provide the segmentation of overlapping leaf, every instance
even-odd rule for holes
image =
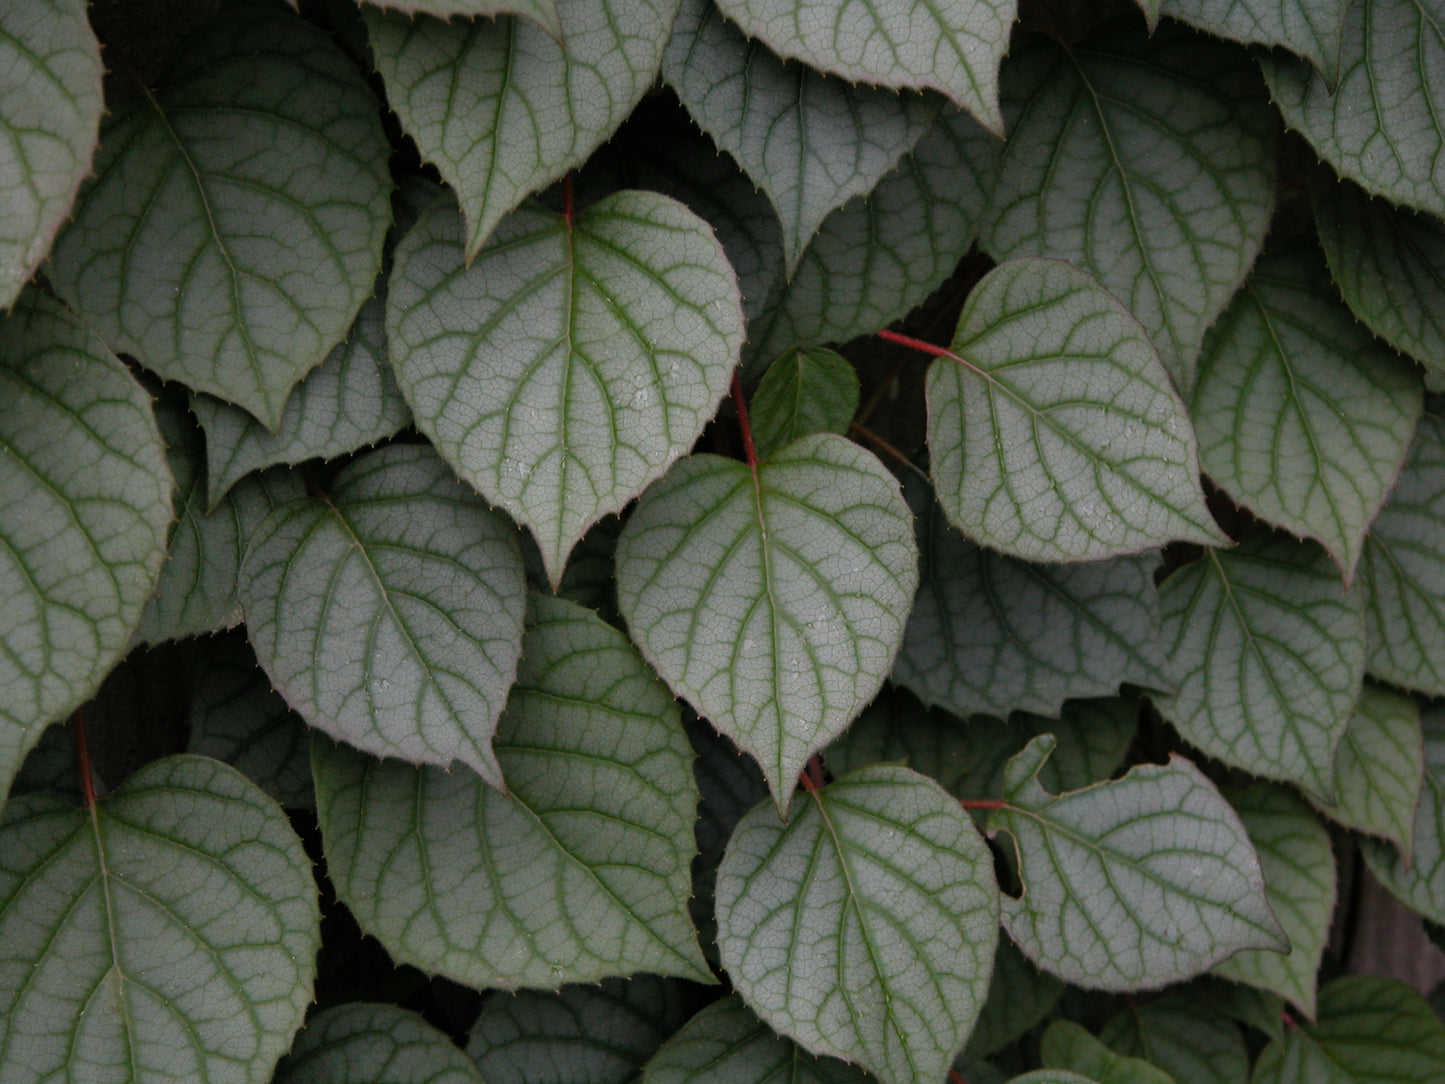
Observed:
[[[1001,930],[988,994],[965,1050],[965,1056],[986,1057],[1031,1030],[1050,1013],[1064,992],[1066,986],[1055,977],[1039,970],[1017,949]]]
[[[1340,301],[1317,249],[1297,248],[1262,258],[1237,297],[1207,336],[1194,391],[1192,411],[1203,468],[1217,484],[1268,522],[1320,542],[1340,566],[1347,586],[1353,579],[1366,532],[1395,483],[1420,412],[1422,388],[1417,369],[1369,334]]]
[[[507,219],[469,269],[461,266],[460,221],[453,207],[434,202],[398,246],[388,305],[388,337],[398,379],[421,428],[463,478],[534,531],[552,584],[559,582],[568,553],[592,522],[622,507],[691,447],[724,394],[743,339],[737,281],[709,226],[683,206],[654,192],[620,191],[572,220],[529,203]]]
[[[346,341],[340,344],[290,392],[274,433],[246,412],[210,395],[195,394],[190,406],[206,436],[208,503],[214,509],[233,485],[246,474],[278,464],[296,464],[312,458],[331,459],[360,449],[396,433],[410,422],[410,413],[397,387],[388,361],[384,329],[384,303],[378,295],[364,303]]]
[[[917,580],[917,563],[909,516],[896,482],[873,456],[835,434],[813,434],[791,444],[757,468],[708,454],[684,460],[644,496],[624,528],[617,550],[617,601],[635,642],[673,690],[759,761],[780,812],[787,809],[798,774],[810,756],[838,735],[876,693],[893,663]]]
[[[1282,995],[1313,1020],[1316,1008],[1316,976],[1329,934],[1336,897],[1336,869],[1329,835],[1302,799],[1277,784],[1257,783],[1230,798],[1243,823],[1263,867],[1268,903],[1290,943],[1289,954],[1246,949],[1215,967],[1215,973]]]
[[[936,783],[903,767],[873,766],[810,793],[805,806],[785,825],[767,803],[747,814],[735,830],[717,876],[718,943],[723,964],[740,995],[769,1025],[813,1052],[855,1062],[888,1084],[941,1080],[969,1032],[986,995],[997,937],[998,899],[991,856],[968,815]]]
[[[1361,840],[1361,848],[1370,870],[1387,889],[1413,910],[1438,923],[1445,923],[1445,708],[1435,702],[1422,709],[1420,719],[1424,752],[1424,779],[1414,817],[1412,850],[1403,854],[1377,840]]]
[[[239,591],[252,644],[277,690],[310,724],[371,753],[448,767],[458,759],[499,788],[503,783],[490,741],[520,656],[525,602],[524,574],[513,528],[457,482],[428,447],[396,444],[355,461],[337,477],[328,498],[294,501],[273,511],[256,532],[242,574]]]
[[[13,800],[0,823],[0,1062],[12,1080],[230,1081],[266,1084],[310,1004],[320,932],[316,890],[309,858],[280,808],[238,772],[207,758],[181,756],[151,763],[89,812],[39,795]]]
[[[1418,706],[1412,698],[1367,681],[1335,756],[1336,805],[1315,803],[1320,812],[1342,825],[1389,840],[1401,854],[1409,854],[1413,847],[1415,815],[1423,780],[1423,750]]]
[[[350,1003],[326,1010],[309,1020],[289,1054],[278,1067],[275,1084],[480,1084],[484,1080],[471,1060],[452,1043],[449,1037],[415,1013],[389,1004]]]
[[[640,971],[710,980],[687,911],[693,819],[699,794],[690,774],[691,754],[673,699],[619,633],[574,603],[537,596],[521,669],[494,742],[509,792],[503,795],[470,772],[379,762],[324,740],[313,741],[313,765],[327,866],[343,902],[394,958],[481,988],[554,987]]]
[[[858,407],[860,388],[858,376],[847,359],[830,350],[816,348],[789,352],[771,364],[753,395],[749,409],[752,432],[758,457],[765,459],[795,439],[817,431],[846,434]]]
[[[998,142],[965,113],[943,115],[895,170],[881,180],[867,199],[855,198],[824,220],[770,313],[760,318],[761,331],[751,335],[750,357],[766,363],[790,348],[845,341],[881,328],[922,302],[951,272],[972,244],[987,206],[999,153]]]
[[[1353,313],[1381,337],[1431,370],[1445,370],[1445,222],[1424,213],[1395,206],[1386,200],[1368,195],[1355,184],[1335,179],[1326,169],[1315,171],[1311,187],[1316,225],[1334,280]]]
[[[343,338],[380,269],[383,236],[390,218],[387,149],[375,100],[352,61],[318,28],[272,6],[235,4],[186,48],[159,88],[118,109],[105,126],[92,180],[81,194],[73,222],[59,237],[48,273],[54,288],[119,351],[130,353],[151,370],[239,405],[275,429],[291,387]]]
[[[1094,274],[1143,322],[1180,390],[1188,393],[1202,335],[1241,284],[1263,240],[1275,201],[1274,121],[1249,54],[1167,22],[1147,40],[1138,24],[1112,24],[1075,49],[1035,39],[1013,50],[1005,82],[1009,134],[984,247],[998,258],[1047,254],[1072,260]]]
[[[441,18],[460,17],[484,17],[493,18],[506,15],[520,15],[534,21],[556,39],[562,40],[563,30],[559,18],[557,0],[366,0],[366,2],[380,8],[414,15],[423,14]]]
[[[1156,1000],[1129,1003],[1101,1031],[1098,1038],[1116,1052],[1156,1064],[1181,1084],[1235,1084],[1248,1079],[1250,1058],[1243,1036],[1237,1024],[1204,999],[1186,990],[1168,993]]]
[[[24,285],[48,253],[55,233],[67,216],[94,154],[103,107],[99,43],[88,25],[84,0],[37,0],[33,3],[6,6],[0,13],[0,137],[0,175],[7,180],[0,195],[0,312],[11,308]]]
[[[791,272],[824,218],[852,197],[867,195],[925,133],[938,109],[939,99],[852,83],[795,62],[785,62],[722,17],[711,0],[684,0],[663,60],[663,75],[696,121],[768,195],[782,223],[786,262]]]
[[[1323,75],[1328,86],[1338,82],[1344,19],[1351,0],[1189,0],[1154,0],[1160,14],[1175,18],[1218,36],[1245,43],[1282,47],[1308,59]]]
[[[1344,24],[1339,85],[1333,89],[1307,63],[1278,54],[1261,54],[1259,62],[1286,124],[1300,132],[1327,163],[1371,193],[1445,217],[1445,88],[1437,77],[1445,62],[1445,5],[1439,0],[1358,0],[1348,8]]]
[[[1335,750],[1348,726],[1362,683],[1365,653],[1363,600],[1359,591],[1342,594],[1337,569],[1319,547],[1256,528],[1232,550],[1207,549],[1202,558],[1177,570],[1162,585],[1160,594],[1166,645],[1175,668],[1176,694],[1159,700],[1160,709],[1190,743],[1224,762],[1263,777],[1296,783],[1318,799],[1333,800]]]
[[[1065,699],[1113,694],[1124,681],[1160,688],[1169,686],[1158,651],[1159,615],[1153,572],[1159,561],[1156,556],[1132,556],[1071,565],[1039,565],[977,546],[955,530],[920,485],[912,502],[919,519],[920,585],[892,676],[931,706],[942,706],[960,716],[982,713],[1005,717],[1018,710],[1057,716]]]
[[[371,48],[391,106],[422,154],[456,193],[467,222],[457,239],[470,262],[505,216],[527,196],[583,163],[624,121],[656,78],[679,0],[556,0],[559,33],[550,33],[532,21],[509,16],[448,22],[368,9],[364,12]]]
[[[1074,1021],[1062,1019],[1054,1021],[1045,1031],[1040,1046],[1040,1059],[1049,1067],[1082,1073],[1099,1084],[1177,1084],[1170,1074],[1144,1060],[1116,1053]]]
[[[1433,696],[1445,696],[1445,417],[1427,413],[1421,418],[1397,487],[1371,530],[1361,563],[1362,586],[1369,602],[1366,608],[1370,672],[1383,680]]]
[[[32,291],[0,323],[0,601],[0,770],[0,801],[24,757],[47,725],[86,701],[125,650],[161,569],[171,514],[171,478],[148,396],[99,339],[56,303]]]
[[[858,1069],[831,1058],[816,1058],[788,1039],[779,1036],[757,1018],[736,995],[730,995],[701,1011],[659,1049],[641,1073],[640,1084],[775,1084],[784,1080],[790,1084],[865,1084],[870,1079]]]
[[[928,376],[928,437],[937,499],[950,520],[968,537],[1016,557],[1037,561],[1088,561],[1142,551],[1173,540],[1220,541],[1199,484],[1195,439],[1185,409],[1140,325],[1094,278],[1068,265],[1053,260],[1024,259],[1001,265],[982,280],[966,301],[950,350],[932,364]]]
[[[1267,903],[1259,861],[1238,818],[1211,783],[1191,763],[1176,756],[1167,765],[1139,764],[1120,779],[1055,796],[1042,788],[1037,774],[1055,745],[1052,737],[1039,737],[1008,763],[1004,807],[989,816],[989,832],[1007,831],[1015,840],[1024,895],[1003,899],[1003,926],[1033,962],[1071,983],[1093,989],[1130,990],[1160,986],[1196,975],[1242,948],[1288,948]]]
[[[841,7],[829,0],[718,0],[721,11],[740,25],[746,36],[759,38],[781,56],[794,58],[854,82],[876,83],[892,87],[930,87],[941,91],[997,132],[1003,125],[998,103],[998,68],[1008,46],[1017,0],[978,0],[962,5],[917,4],[904,0],[875,0]]]

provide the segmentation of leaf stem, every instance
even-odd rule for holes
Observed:
[[[883,329],[876,333],[876,337],[937,357],[956,357],[950,349],[915,338],[898,333],[888,329]]]
[[[799,777],[799,781],[803,788],[811,794],[821,790],[826,784],[820,754],[814,754],[807,762]]]
[[[736,410],[748,466],[756,473],[759,464],[751,430],[746,403],[742,388],[739,374],[735,370],[732,380],[732,396]]]
[[[572,227],[575,217],[575,208],[573,178],[573,171],[569,170],[565,174],[562,182],[563,208],[564,219],[568,228]]]
[[[955,1069],[950,1068],[949,1073],[949,1084],[969,1084]]]
[[[960,804],[962,808],[970,810],[994,810],[1010,808],[1008,801],[1000,799],[961,799]]]
[[[84,804],[86,810],[93,810],[96,803],[96,794],[94,789],[83,708],[77,708],[71,717],[74,725],[73,734],[79,765]]]

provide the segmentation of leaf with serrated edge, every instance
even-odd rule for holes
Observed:
[[[1206,549],[1202,558],[1174,571],[1159,589],[1165,642],[1174,670],[1176,694],[1156,698],[1161,712],[1191,744],[1223,762],[1265,778],[1296,783],[1316,798],[1331,800],[1334,793],[1334,756],[1357,700],[1363,678],[1365,647],[1362,592],[1341,593],[1338,569],[1316,544],[1299,542],[1280,533],[1254,527],[1233,550]]]
[[[1181,1084],[1236,1084],[1248,1080],[1250,1057],[1238,1024],[1203,999],[1191,996],[1188,989],[1170,992],[1153,1001],[1131,1001],[1104,1026],[1098,1038],[1116,1052],[1156,1064]]]
[[[662,65],[662,74],[695,120],[767,194],[783,225],[786,264],[791,272],[825,216],[855,196],[866,196],[918,141],[934,119],[940,99],[852,83],[795,62],[784,62],[722,17],[711,0],[683,0]]]
[[[102,342],[59,305],[32,291],[0,323],[0,600],[0,774],[0,803],[25,755],[49,723],[68,714],[88,698],[125,651],[161,570],[172,513],[172,480],[148,395]]]
[[[623,190],[594,205],[572,221],[529,203],[507,218],[469,269],[462,266],[456,209],[442,202],[432,204],[398,246],[388,305],[388,339],[399,382],[421,428],[461,476],[535,533],[553,586],[560,580],[568,553],[594,521],[623,507],[691,447],[725,394],[741,346],[743,325],[736,279],[710,227],[680,203],[656,193]]]
[[[1366,605],[1369,673],[1381,679],[1431,696],[1445,696],[1445,417],[1429,413],[1422,415],[1397,487],[1367,537],[1360,570]]]
[[[564,33],[559,17],[557,0],[363,0],[368,5],[414,16],[420,14],[445,19],[459,16],[467,18],[494,18],[506,15],[520,15],[538,24],[557,40],[562,42]]]
[[[1260,864],[1236,813],[1192,763],[1173,755],[1167,765],[1139,764],[1120,779],[1057,795],[1046,793],[1036,776],[1056,741],[1048,735],[1034,739],[1006,768],[1005,806],[989,816],[989,832],[1007,831],[1014,839],[1024,891],[1021,898],[1003,898],[1003,927],[1032,961],[1064,980],[1090,989],[1130,991],[1161,986],[1197,975],[1241,948],[1289,947],[1268,907]]]
[[[546,987],[644,971],[711,981],[687,912],[693,820],[699,795],[691,774],[692,754],[673,699],[620,633],[574,603],[535,595],[524,657],[494,744],[510,792],[504,796],[472,774],[370,759],[324,739],[313,740],[313,768],[326,861],[340,896],[365,931],[377,937],[395,959],[479,988]]]
[[[932,88],[940,91],[998,133],[1004,128],[998,102],[998,68],[1007,50],[1017,5],[1016,0],[974,0],[965,4],[921,4],[906,0],[868,0],[864,3],[840,5],[834,0],[718,0],[718,7],[750,37],[756,37],[781,56],[794,59],[847,80],[900,88]]]
[[[1421,794],[1424,767],[1419,708],[1411,697],[1367,681],[1337,751],[1334,765],[1337,804],[1313,803],[1322,814],[1345,826],[1389,840],[1404,855],[1413,849],[1415,813]]]
[[[723,965],[740,995],[770,1026],[812,1051],[857,1063],[887,1084],[941,1080],[972,1027],[987,992],[997,937],[998,895],[990,853],[966,812],[935,782],[902,767],[872,766],[810,793],[801,810],[785,825],[765,802],[742,819],[730,841],[717,877],[718,944]]]
[[[1417,368],[1371,336],[1340,300],[1317,249],[1307,245],[1262,257],[1233,303],[1207,335],[1200,360],[1191,409],[1204,471],[1237,501],[1271,523],[1321,543],[1340,567],[1346,587],[1353,581],[1365,534],[1395,483],[1422,406],[1422,385]]]
[[[1382,977],[1354,975],[1334,980],[1320,990],[1318,1022],[1288,1029],[1283,1039],[1270,1043],[1259,1056],[1251,1081],[1255,1084],[1433,1084],[1445,1078],[1445,1028],[1422,996],[1399,981]]]
[[[1301,133],[1323,160],[1373,194],[1445,217],[1445,91],[1436,75],[1445,63],[1445,4],[1438,0],[1358,0],[1350,6],[1345,19],[1338,86],[1334,90],[1306,63],[1279,53],[1259,53],[1259,63],[1286,124]]]
[[[40,796],[14,799],[0,822],[0,1060],[9,1081],[180,1080],[265,1083],[290,1043],[310,1001],[320,938],[317,896],[310,860],[282,810],[236,770],[203,757],[177,756],[150,763],[89,812]]]
[[[950,520],[969,538],[1015,557],[1036,561],[1093,561],[1146,550],[1176,539],[1207,543],[1224,540],[1209,515],[1199,481],[1195,437],[1186,412],[1142,327],[1096,280],[1062,261],[1024,258],[1001,265],[983,278],[965,303],[950,350],[933,362],[927,376],[928,440],[937,499]]]
[[[756,468],[715,455],[698,455],[682,461],[645,495],[621,532],[616,557],[618,604],[634,640],[668,685],[760,763],[780,812],[786,812],[798,777],[807,760],[841,732],[879,690],[902,640],[903,622],[917,584],[917,562],[909,515],[896,481],[874,456],[835,434],[813,434],[796,441]]]
[[[154,94],[145,93],[113,115],[105,127],[93,177],[82,192],[72,222],[59,237],[47,273],[56,290],[118,350],[132,355],[154,372],[238,404],[275,429],[290,389],[344,337],[380,269],[383,237],[390,219],[388,149],[374,98],[351,59],[322,31],[288,12],[254,4],[236,4],[192,41]]]
[[[598,986],[571,985],[554,992],[522,990],[510,998],[488,997],[469,1033],[466,1054],[478,1064],[488,1084],[628,1084],[660,1045],[686,1023],[689,998],[681,981],[639,974],[631,979],[606,979]]]
[[[1217,36],[1244,43],[1282,47],[1308,59],[1323,74],[1329,86],[1338,83],[1344,19],[1351,0],[1189,0],[1155,0],[1160,14],[1180,20]]]
[[[1337,287],[1355,315],[1384,340],[1433,371],[1445,371],[1445,222],[1425,213],[1395,206],[1385,199],[1370,196],[1353,183],[1337,179],[1322,167],[1311,174],[1311,190],[1315,224]]]
[[[905,488],[916,511],[926,501],[917,522],[920,554],[920,585],[892,677],[930,706],[941,706],[961,716],[981,713],[1005,717],[1016,709],[1057,716],[1065,699],[1113,694],[1124,681],[1162,689],[1170,686],[1158,651],[1159,613],[1153,573],[1159,562],[1157,555],[1128,556],[1070,565],[1035,564],[976,546],[953,528],[926,490],[909,478]]]
[[[100,46],[87,21],[85,0],[35,0],[29,3],[6,5],[0,12],[0,133],[5,134],[0,155],[0,175],[7,179],[0,200],[0,311],[9,309],[47,253],[57,230],[69,215],[76,193],[89,169],[97,142],[103,104]]]
[[[770,311],[758,318],[759,330],[750,330],[749,357],[767,362],[790,348],[844,341],[879,329],[924,301],[953,270],[973,242],[986,209],[999,151],[998,142],[965,113],[943,115],[895,170],[883,178],[866,199],[858,196],[826,218]]]
[[[789,1039],[781,1037],[756,1017],[736,995],[730,995],[699,1012],[661,1047],[644,1068],[638,1084],[779,1084],[867,1084],[872,1079],[859,1070],[835,1059],[814,1057]]]
[[[858,407],[861,383],[849,360],[830,349],[793,350],[770,364],[752,397],[749,408],[751,427],[757,454],[763,460],[796,439],[813,432],[830,432],[846,434]]]
[[[371,47],[392,108],[426,160],[433,163],[456,194],[466,219],[464,247],[468,262],[477,255],[503,218],[527,196],[584,162],[625,120],[655,80],[679,0],[557,0],[560,35],[553,36],[534,23],[512,17],[449,22],[363,9]]]
[[[1097,276],[1144,324],[1181,392],[1189,393],[1195,358],[1205,331],[1242,282],[1263,241],[1275,202],[1275,123],[1249,54],[1167,22],[1149,39],[1136,24],[1108,26],[1074,50],[1036,39],[1014,50],[1005,78],[1009,134],[983,247],[997,258],[1043,254],[1070,259]]]
[[[388,360],[384,329],[384,303],[376,295],[363,305],[346,341],[340,344],[291,391],[274,434],[244,411],[210,395],[194,394],[190,406],[206,436],[209,505],[214,508],[240,477],[276,464],[296,464],[312,458],[333,459],[390,437],[411,422],[410,412],[398,389]]]
[[[376,755],[448,767],[459,759],[497,788],[503,783],[490,741],[520,656],[525,595],[524,570],[513,527],[458,483],[432,451],[423,445],[392,445],[352,462],[335,480],[329,498],[294,501],[275,510],[257,530],[238,585],[251,642],[278,692],[314,727]]]
[[[297,1038],[295,1045],[277,1069],[276,1084],[483,1084],[483,1078],[471,1060],[452,1043],[451,1039],[414,1012],[389,1004],[348,1003],[327,1010],[310,1019]]]
[[[1040,1059],[1049,1067],[1084,1073],[1090,1080],[1105,1084],[1176,1084],[1174,1078],[1162,1069],[1141,1059],[1118,1054],[1078,1024],[1070,1020],[1055,1020],[1045,1031],[1040,1042]]]
[[[1329,834],[1301,797],[1276,784],[1258,782],[1229,798],[1241,819],[1258,854],[1264,874],[1268,902],[1290,943],[1290,953],[1245,950],[1215,966],[1214,973],[1282,995],[1313,1020],[1316,1008],[1317,973],[1329,934],[1336,898],[1336,869]]]
[[[1437,702],[1423,707],[1420,717],[1424,754],[1424,775],[1419,800],[1414,813],[1413,848],[1403,856],[1393,847],[1378,840],[1367,838],[1360,841],[1361,850],[1372,873],[1394,895],[1410,908],[1434,922],[1445,923],[1445,706]]]

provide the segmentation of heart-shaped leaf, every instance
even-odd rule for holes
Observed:
[[[537,23],[510,16],[451,21],[364,9],[371,49],[391,107],[421,152],[456,193],[467,222],[457,239],[469,261],[477,255],[501,220],[530,194],[578,166],[619,127],[655,80],[679,0],[556,0],[559,33],[550,33]]]
[[[69,215],[76,193],[88,171],[96,147],[103,106],[99,44],[87,21],[85,0],[37,0],[33,3],[6,6],[0,14],[0,132],[4,135],[0,158],[0,175],[7,179],[0,200],[0,311],[9,309],[47,253],[57,230]]]
[[[1069,265],[1053,260],[1023,259],[999,266],[981,281],[967,299],[951,345],[929,368],[927,387],[931,472],[940,506],[965,536],[1014,556],[1036,561],[1089,561],[1142,551],[1175,540],[1218,542],[1223,538],[1208,513],[1199,481],[1195,438],[1184,407],[1141,326],[1095,279]]]
[[[621,508],[690,448],[724,395],[743,340],[743,324],[736,280],[710,227],[680,204],[656,193],[623,190],[570,220],[530,203],[507,218],[469,269],[462,266],[459,217],[441,200],[429,207],[398,247],[388,303],[388,337],[398,379],[420,427],[464,479],[534,532],[553,586],[560,580],[568,553],[592,522]]]
[[[1330,931],[1336,896],[1336,868],[1329,835],[1300,796],[1276,784],[1258,782],[1230,798],[1254,845],[1263,869],[1268,903],[1290,943],[1286,956],[1274,951],[1244,950],[1216,966],[1214,973],[1282,995],[1311,1019],[1315,1018],[1317,973]]]
[[[722,17],[711,0],[683,0],[661,71],[694,119],[768,195],[782,223],[787,268],[791,272],[824,218],[852,197],[867,195],[925,133],[938,110],[937,98],[858,85],[795,62],[784,62]]]
[[[313,741],[313,767],[326,862],[340,896],[365,931],[377,937],[395,959],[479,988],[554,987],[642,971],[711,981],[688,916],[689,863],[698,793],[691,776],[691,753],[674,701],[620,633],[573,603],[536,595],[522,664],[494,743],[509,793],[502,794],[471,773],[374,760],[323,739]]]
[[[966,4],[919,4],[906,0],[876,0],[841,6],[829,0],[719,0],[719,8],[749,36],[759,38],[777,53],[854,82],[876,83],[891,87],[931,87],[944,93],[996,132],[1003,130],[998,102],[998,68],[1007,50],[1017,0],[973,0]]]
[[[1174,667],[1176,694],[1159,698],[1160,709],[1188,741],[1211,756],[1259,776],[1298,784],[1316,798],[1333,799],[1335,751],[1349,723],[1363,679],[1365,649],[1363,600],[1359,591],[1341,594],[1338,570],[1319,547],[1256,528],[1232,550],[1206,549],[1204,557],[1173,572],[1160,589],[1165,644]]]
[[[1445,63],[1445,7],[1437,0],[1358,0],[1349,7],[1344,24],[1339,85],[1333,87],[1306,63],[1278,53],[1260,53],[1259,63],[1286,124],[1300,132],[1324,160],[1371,193],[1445,217],[1445,89],[1435,75]]]
[[[99,330],[114,349],[135,355],[148,369],[239,405],[275,430],[290,390],[346,333],[380,269],[383,236],[390,221],[388,151],[374,98],[353,63],[321,29],[271,5],[234,4],[187,46],[160,86],[116,110],[105,126],[92,180],[82,192],[73,221],[57,240],[48,275],[58,294]]]
[[[25,755],[47,725],[85,702],[125,651],[160,572],[172,513],[171,477],[148,395],[98,337],[66,311],[36,291],[22,296],[13,313],[0,319],[0,506],[0,689],[0,802]]]
[[[767,803],[742,818],[730,841],[717,877],[718,940],[722,963],[743,999],[772,1027],[813,1052],[855,1062],[888,1084],[941,1080],[972,1027],[986,994],[997,937],[998,899],[991,855],[968,815],[938,784],[905,768],[874,765],[812,792],[800,812],[785,825]]]
[[[1361,849],[1372,874],[1392,893],[1413,910],[1438,923],[1445,923],[1445,708],[1435,702],[1421,710],[1420,720],[1424,752],[1424,778],[1414,816],[1412,849],[1404,854],[1378,840],[1361,840]]]
[[[786,812],[799,773],[809,758],[840,733],[878,690],[893,663],[918,575],[910,518],[896,481],[872,455],[834,434],[813,434],[791,444],[757,468],[709,454],[684,459],[645,495],[625,526],[617,547],[617,601],[634,640],[668,685],[760,763],[780,812]]]
[[[1136,22],[1108,25],[1075,49],[1035,38],[1020,44],[1011,57],[1004,91],[1010,125],[984,247],[998,259],[1045,254],[1069,259],[1097,276],[1144,324],[1179,389],[1187,394],[1202,335],[1242,282],[1263,241],[1275,202],[1274,119],[1249,54],[1167,22],[1149,39]]]
[[[789,352],[769,366],[752,397],[749,409],[753,437],[758,458],[765,459],[794,440],[813,432],[846,433],[858,407],[860,392],[859,378],[849,361],[831,350],[816,348]]]
[[[1183,21],[1217,36],[1244,43],[1282,47],[1308,59],[1324,76],[1327,85],[1333,86],[1338,82],[1344,19],[1351,0],[1154,0],[1161,14]]]
[[[480,1084],[484,1082],[474,1063],[452,1043],[450,1038],[413,1012],[388,1004],[351,1003],[331,1008],[310,1019],[287,1056],[278,1067],[274,1084]]]
[[[1124,991],[1156,987],[1194,976],[1243,948],[1289,948],[1267,904],[1261,865],[1237,816],[1211,783],[1188,761],[1172,755],[1167,765],[1139,764],[1120,779],[1057,795],[1045,791],[1037,774],[1056,743],[1051,736],[1040,736],[1009,762],[1005,780],[1005,806],[989,817],[989,832],[1008,831],[1016,843],[1023,896],[1003,898],[1003,925],[1015,942],[1039,967],[1085,988]]]
[[[524,574],[513,528],[460,484],[428,447],[394,444],[355,461],[336,478],[328,498],[293,501],[273,511],[256,532],[239,585],[251,642],[276,688],[311,725],[369,752],[448,767],[458,759],[499,788],[503,784],[490,741],[520,657],[525,596]]]
[[[1200,995],[1202,990],[1184,988],[1148,1001],[1132,1000],[1099,1032],[1099,1039],[1118,1053],[1152,1062],[1182,1084],[1237,1084],[1248,1079],[1250,1058],[1239,1026]]]
[[[203,757],[179,756],[151,763],[88,811],[48,798],[27,795],[9,803],[0,825],[0,1055],[12,1079],[93,1081],[104,1066],[124,1068],[123,1078],[139,1082],[170,1080],[267,1082],[310,1004],[320,937],[317,895],[310,859],[280,807],[235,770]]]

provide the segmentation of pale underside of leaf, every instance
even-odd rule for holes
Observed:
[[[1208,513],[1199,481],[1195,437],[1183,405],[1142,328],[1091,276],[1057,260],[1024,259],[1002,264],[982,280],[967,300],[949,353],[932,363],[927,377],[928,435],[933,479],[940,506],[964,535],[1010,555],[1036,561],[1089,561],[1143,551],[1176,539],[1212,543],[1223,539]]]
[[[1424,751],[1424,775],[1418,803],[1414,811],[1413,848],[1404,855],[1377,839],[1361,840],[1361,848],[1370,870],[1385,887],[1411,909],[1437,923],[1445,923],[1445,709],[1437,702],[1422,709],[1420,719]]]
[[[470,268],[462,267],[459,220],[453,207],[433,204],[399,245],[388,305],[388,334],[393,365],[418,424],[462,477],[534,532],[554,587],[561,577],[568,553],[593,522],[622,508],[690,448],[724,395],[742,343],[743,323],[736,279],[710,227],[675,200],[650,192],[622,191],[594,205],[572,222],[531,203],[509,216]]]
[[[1177,19],[1218,36],[1243,43],[1282,47],[1308,59],[1323,75],[1328,86],[1338,83],[1344,22],[1350,0],[1193,0],[1155,0],[1160,14]]]
[[[472,1061],[447,1036],[414,1012],[389,1004],[348,1003],[331,1008],[309,1019],[290,1052],[278,1067],[275,1084],[481,1084],[484,1080]]]
[[[908,512],[895,480],[873,456],[835,434],[812,434],[791,444],[757,468],[709,454],[683,460],[645,496],[625,527],[617,549],[618,602],[635,642],[673,690],[760,762],[780,812],[785,811],[804,763],[845,728],[882,685],[903,637],[903,621],[917,584],[917,559]]]
[[[753,810],[738,824],[718,873],[717,904],[721,961],[743,999],[771,1026],[813,1052],[855,1062],[888,1084],[941,1080],[970,1030],[986,995],[997,937],[998,899],[990,854],[967,814],[935,783],[905,768],[873,766],[812,792],[802,810],[785,826],[768,803]]]

